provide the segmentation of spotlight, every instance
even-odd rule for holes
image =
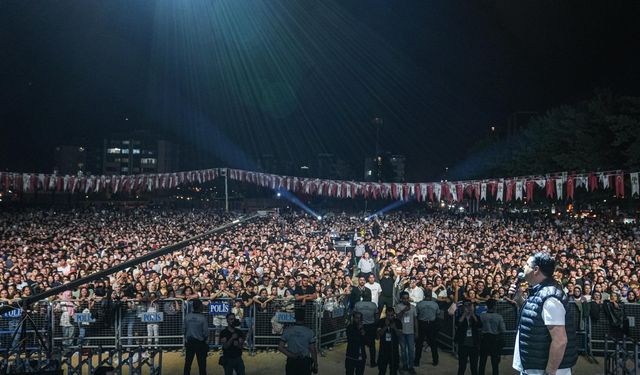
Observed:
[[[276,195],[279,199],[281,197],[281,193],[279,192],[278,191]]]
[[[371,219],[369,217],[364,217],[366,218],[363,220],[368,221]]]
[[[322,216],[318,215],[317,218],[318,220],[322,220]]]

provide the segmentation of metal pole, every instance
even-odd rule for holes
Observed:
[[[229,169],[225,168],[225,211],[228,212],[229,212],[228,192],[228,170]]]

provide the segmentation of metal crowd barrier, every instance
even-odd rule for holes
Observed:
[[[640,374],[640,342],[637,341],[624,336],[620,339],[611,337],[607,335],[604,341],[604,375],[617,375]],[[629,350],[629,345],[633,346],[631,350]]]
[[[110,348],[116,348],[118,344],[116,330],[118,321],[117,316],[118,302],[103,299],[94,301],[86,300],[58,300],[51,302],[51,311],[52,317],[51,321],[52,343],[53,347],[68,351],[75,347],[95,348],[99,347]]]
[[[438,345],[442,350],[454,353],[456,352],[455,347],[455,316],[450,316],[448,313],[448,309],[451,303],[443,302],[438,302],[440,310],[440,314],[437,319],[439,320],[438,325],[439,328],[438,333]]]
[[[304,305],[300,302],[290,298],[286,299],[275,299],[267,303],[264,308],[254,303],[252,306],[254,312],[253,337],[254,348],[273,349],[277,348],[279,344],[279,340],[284,328],[295,323],[294,312],[295,308],[303,308],[305,311],[305,318],[304,325],[315,331],[318,338],[318,312],[321,305],[314,302],[306,302]],[[316,340],[318,347],[320,340]]]
[[[184,347],[184,316],[190,309],[190,302],[177,299],[158,300],[152,303],[144,301],[120,301],[103,299],[99,300],[42,301],[33,305],[29,313],[40,335],[54,348],[67,353],[76,348],[107,350],[117,349],[180,350]],[[278,346],[280,336],[285,327],[294,323],[294,308],[301,307],[305,309],[305,325],[316,332],[318,349],[346,340],[345,331],[349,319],[347,308],[341,303],[314,301],[303,304],[292,299],[276,299],[267,303],[264,308],[255,303],[249,308],[239,305],[242,314],[237,314],[242,324],[239,328],[247,334],[247,348],[253,352],[256,348],[274,349]],[[630,338],[624,344],[629,353],[636,349],[632,340],[640,339],[640,327],[635,323],[640,316],[640,304],[623,304],[625,320],[624,331],[612,326],[603,309],[592,319],[583,306],[570,303],[567,308],[568,313],[575,323],[579,353],[588,356],[605,354],[605,342],[607,336],[621,339],[623,334]],[[23,313],[17,309],[0,315],[0,353],[7,353],[18,348],[18,344],[25,344],[28,350],[36,350],[39,346],[32,324],[27,326],[26,336],[21,329],[15,334]],[[225,315],[233,310],[235,300],[223,299],[203,299],[209,328],[209,341],[212,348],[220,348],[219,333],[227,325]],[[455,316],[450,316],[447,311],[449,304],[440,302],[438,343],[442,350],[455,353]],[[500,300],[497,304],[497,312],[503,316],[506,326],[504,354],[511,354],[515,343],[518,315],[516,307]]]
[[[210,348],[221,349],[220,334],[228,325],[226,318],[227,314],[233,311],[236,300],[227,298],[219,299],[212,299],[200,298],[204,306],[202,314],[206,315],[208,324],[209,334],[209,338],[208,340]],[[244,316],[244,308],[241,307],[241,312],[236,311],[236,319],[239,320],[241,325],[237,328],[243,331],[246,337],[249,332],[248,328],[242,324]],[[186,301],[185,309],[189,309],[189,301]]]
[[[496,312],[502,316],[504,320],[506,331],[503,336],[504,342],[504,346],[502,350],[502,354],[513,354],[513,350],[517,333],[518,320],[519,318],[517,306],[505,301],[498,301],[496,304]]]
[[[334,300],[319,302],[318,318],[319,320],[319,329],[315,332],[319,332],[318,338],[319,344],[321,349],[325,347],[332,346],[339,342],[346,340],[346,327],[348,323],[349,314],[345,305]]]
[[[128,348],[136,347],[178,349],[184,346],[184,314],[185,308],[184,301],[177,299],[164,299],[149,302],[141,301],[132,301],[121,304],[119,324],[119,338],[121,347]]]

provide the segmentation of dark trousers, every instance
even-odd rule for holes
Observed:
[[[399,347],[384,347],[381,345],[378,358],[378,371],[379,375],[385,375],[388,367],[391,375],[398,375],[399,361],[400,356],[399,351]]]
[[[311,375],[311,371],[312,359],[307,357],[308,358],[288,358],[286,363],[285,370],[286,375]]]
[[[234,358],[226,358],[226,362],[224,366],[223,365],[225,375],[232,375],[235,370],[236,375],[245,375],[245,368],[243,360],[241,356]]]
[[[477,375],[478,365],[478,359],[479,351],[477,347],[470,347],[462,345],[458,345],[458,375],[464,375],[467,367],[467,361],[469,362],[471,373],[473,375]]]
[[[385,306],[388,307],[386,311],[390,311],[393,307],[393,297],[391,296],[388,297],[384,296],[380,296],[378,302],[378,311],[380,314]]]
[[[364,374],[365,366],[365,361],[364,359],[360,360],[350,359],[351,358],[346,358],[345,363],[346,375],[362,375]]]
[[[187,341],[186,346],[185,344],[186,349],[184,371],[184,375],[190,375],[191,366],[195,355],[196,356],[200,375],[206,375],[206,359],[208,350],[208,346],[206,342],[198,340],[191,339]]]
[[[438,331],[436,322],[418,321],[418,336],[416,344],[415,353],[415,357],[414,361],[416,366],[419,364],[421,357],[424,345],[425,339],[431,349],[433,365],[437,365],[439,361],[438,349],[437,344],[437,339]]]
[[[499,365],[501,357],[502,343],[502,338],[498,335],[487,334],[483,334],[482,338],[480,351],[479,358],[479,375],[484,375],[487,361],[487,357],[491,356],[492,375],[499,375]]]
[[[370,364],[375,367],[376,361],[375,341],[376,333],[376,324],[365,324],[363,327],[365,331],[365,346],[369,347],[369,352]]]

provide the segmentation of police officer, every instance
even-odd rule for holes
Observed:
[[[286,375],[309,375],[318,372],[318,368],[316,344],[316,339],[312,330],[304,325],[305,310],[298,307],[295,311],[295,325],[286,328],[281,337],[278,350],[287,356],[286,369]]]
[[[505,323],[503,318],[500,314],[496,313],[496,300],[490,299],[486,301],[487,312],[480,315],[482,326],[482,330],[479,365],[479,375],[484,375],[488,355],[491,357],[492,375],[499,375],[499,365],[502,348],[504,343],[503,336],[506,331]]]
[[[203,305],[199,299],[194,299],[192,303],[193,305],[193,312],[186,315],[185,320],[185,345],[186,349],[184,371],[184,375],[190,375],[190,371],[194,356],[197,356],[198,367],[200,375],[206,375],[206,360],[208,349],[207,339],[208,337],[208,326],[206,318],[202,313]]]
[[[426,289],[424,293],[424,299],[417,303],[416,307],[418,318],[418,336],[416,344],[415,353],[414,366],[418,368],[422,353],[424,342],[426,340],[431,349],[433,366],[437,366],[439,361],[437,345],[437,337],[438,333],[436,319],[439,312],[439,307],[432,297],[432,292],[430,289]]]
[[[355,311],[352,315],[351,323],[346,327],[347,343],[345,363],[346,375],[363,375],[366,362],[366,349],[365,344],[366,332],[363,325],[362,318],[362,313]]]
[[[376,304],[371,301],[371,295],[364,294],[362,301],[356,303],[356,304],[353,310],[362,314],[362,320],[364,329],[366,333],[365,338],[365,345],[369,347],[370,359],[370,367],[377,367],[376,360],[375,344],[376,330],[376,325],[379,316]]]

